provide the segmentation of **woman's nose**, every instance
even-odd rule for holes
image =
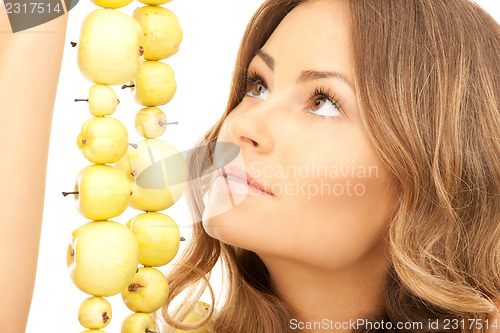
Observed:
[[[229,123],[229,130],[234,142],[240,146],[241,150],[248,150],[263,153],[268,153],[272,151],[274,146],[273,136],[271,133],[270,115],[262,110],[252,109],[234,116]]]

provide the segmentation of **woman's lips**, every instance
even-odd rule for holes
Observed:
[[[263,191],[258,188],[247,183],[244,183],[239,180],[236,180],[222,176],[218,176],[216,180],[214,185],[216,189],[220,192],[228,194],[237,195],[245,195],[250,194],[248,195],[265,196],[271,196],[271,195]]]
[[[244,168],[238,165],[233,164],[229,164],[218,170],[219,176],[216,181],[220,183],[215,186],[225,187],[220,190],[230,188],[234,194],[244,194],[249,193],[263,195],[274,195],[270,190],[265,188],[261,183],[254,178],[250,176],[250,174],[244,170]]]

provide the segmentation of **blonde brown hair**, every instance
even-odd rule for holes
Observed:
[[[493,300],[500,295],[500,26],[489,14],[473,2],[466,0],[347,0],[351,13],[355,87],[361,115],[374,147],[391,172],[398,187],[397,212],[390,223],[388,237],[391,264],[387,274],[385,293],[385,307],[379,318],[396,322],[426,322],[430,319],[450,320],[465,318],[466,324],[453,331],[466,332],[488,332],[484,321],[482,328],[467,324],[467,319],[491,319],[496,310]],[[194,223],[188,244],[167,275],[170,285],[170,294],[166,303],[155,315],[160,326],[167,331],[168,327],[190,328],[175,323],[167,310],[172,300],[183,291],[189,293],[174,317],[181,321],[205,288],[212,269],[220,258],[223,267],[225,292],[207,324],[210,332],[238,332],[261,333],[291,332],[290,318],[300,318],[270,289],[268,270],[255,253],[226,244],[209,236],[200,223],[204,208],[203,197],[207,190],[208,175],[212,170],[209,158],[191,155],[188,162],[191,173],[206,175],[189,184],[186,193]],[[226,110],[220,119],[198,143],[215,142],[224,119],[244,97],[244,79],[249,63],[287,13],[305,1],[297,0],[269,0],[264,2],[248,24],[237,58],[230,95]],[[434,332],[449,332],[451,325],[446,329],[442,327]]]

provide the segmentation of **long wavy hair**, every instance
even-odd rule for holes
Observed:
[[[396,180],[399,198],[394,217],[390,222],[387,238],[391,265],[387,271],[384,309],[377,318],[393,322],[423,322],[438,319],[442,325],[435,332],[449,332],[456,320],[465,319],[465,323],[451,332],[488,332],[486,325],[469,325],[467,319],[486,320],[496,314],[495,300],[500,294],[500,26],[488,13],[473,2],[465,0],[346,0],[349,5],[352,24],[355,87],[363,123],[377,152]],[[164,306],[154,314],[161,332],[171,332],[172,328],[189,329],[205,324],[209,332],[226,333],[266,333],[291,332],[290,319],[300,317],[272,291],[266,267],[255,253],[222,242],[208,235],[200,222],[205,207],[203,201],[212,167],[207,156],[191,156],[188,160],[190,172],[204,176],[190,183],[185,192],[193,220],[192,233],[184,250],[170,267],[167,277],[171,292]],[[245,91],[244,80],[249,63],[287,13],[306,0],[266,0],[248,23],[237,57],[228,104],[224,114],[199,141],[200,145],[216,142],[223,120],[242,100]],[[222,265],[224,287],[208,317],[198,325],[183,325],[179,323],[205,290],[212,270],[219,260]],[[168,306],[182,291],[186,295],[174,311]],[[405,332],[404,328],[383,330],[363,328],[358,332]]]

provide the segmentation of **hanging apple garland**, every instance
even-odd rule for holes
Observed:
[[[63,196],[74,195],[78,212],[90,221],[75,230],[67,251],[67,263],[71,278],[78,288],[91,296],[83,301],[79,310],[78,319],[87,332],[106,333],[100,330],[108,325],[112,318],[112,309],[105,297],[121,294],[124,303],[133,313],[122,320],[121,333],[155,333],[156,329],[154,320],[149,314],[159,309],[165,302],[169,292],[167,278],[156,268],[168,264],[177,254],[181,239],[179,229],[175,221],[167,215],[159,212],[172,206],[183,194],[187,179],[187,166],[180,152],[172,145],[159,139],[168,124],[166,115],[159,107],[171,101],[177,88],[173,70],[169,65],[161,61],[176,53],[183,37],[177,16],[170,10],[160,6],[172,0],[138,0],[145,5],[136,9],[131,16],[115,9],[128,5],[132,0],[91,0],[101,8],[89,13],[82,24],[79,42],[70,44],[78,47],[78,66],[84,78],[94,83],[89,90],[88,99],[75,99],[75,102],[87,101],[90,112],[94,117],[84,123],[77,138],[77,144],[86,159],[93,163],[83,168],[78,174],[73,192],[63,192]],[[130,88],[136,102],[143,107],[136,114],[134,127],[144,139],[130,144],[126,127],[118,120],[111,117],[120,102],[112,85],[122,85],[122,89]],[[126,225],[109,220],[122,214],[128,206],[144,212],[129,220]],[[197,308],[185,319],[191,321],[200,312],[206,313],[208,304],[199,301],[198,307],[203,307],[204,312]],[[137,179],[141,175],[141,184],[149,185],[138,186]]]

